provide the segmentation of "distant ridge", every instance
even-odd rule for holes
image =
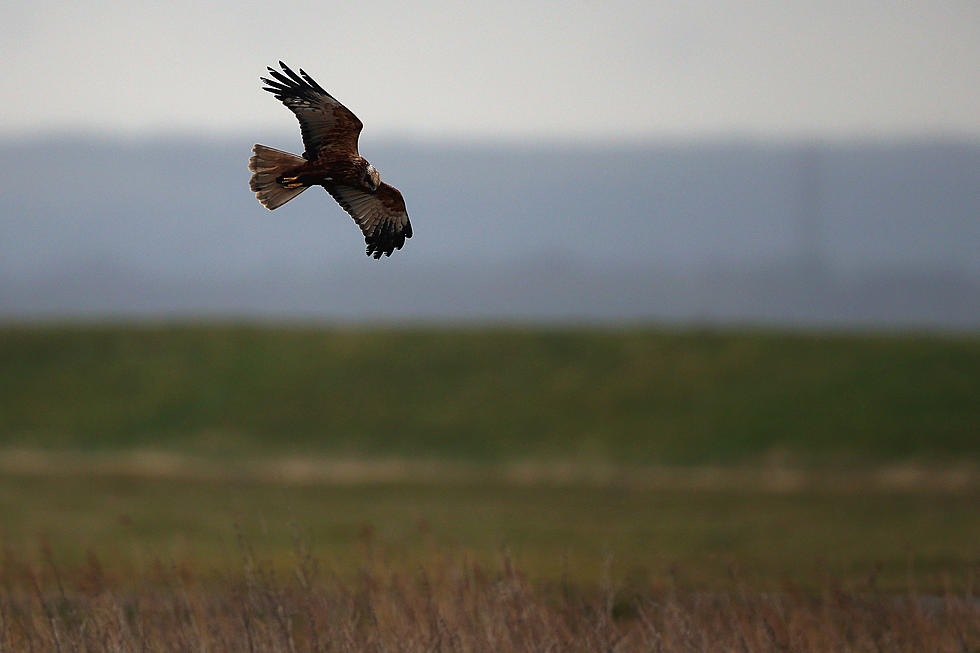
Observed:
[[[980,261],[974,246],[980,239],[980,143],[916,140],[888,143],[826,144],[757,142],[738,140],[657,143],[618,148],[589,145],[494,146],[411,142],[364,143],[365,154],[385,162],[382,177],[397,177],[418,218],[412,252],[373,270],[365,267],[362,254],[342,246],[354,235],[347,217],[308,192],[272,217],[255,204],[247,187],[249,138],[116,141],[62,134],[0,141],[0,318],[19,319],[173,316],[310,318],[336,320],[673,322],[911,327],[973,329],[980,327]],[[290,146],[286,135],[272,146]]]

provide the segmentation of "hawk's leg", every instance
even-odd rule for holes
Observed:
[[[287,177],[283,176],[285,177],[281,177],[277,180],[279,184],[286,188],[298,188],[306,185],[300,182],[298,176]]]

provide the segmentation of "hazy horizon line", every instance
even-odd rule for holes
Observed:
[[[778,133],[749,130],[725,130],[694,132],[657,132],[609,135],[583,133],[575,134],[513,132],[494,134],[489,132],[473,133],[398,131],[384,130],[373,132],[366,129],[360,136],[360,144],[379,143],[520,147],[537,146],[603,146],[618,149],[679,145],[720,144],[774,146],[875,146],[925,144],[939,144],[980,146],[980,133],[941,130],[933,131],[829,133],[815,132]],[[256,142],[266,139],[293,139],[300,144],[299,128],[239,128],[223,130],[200,130],[181,127],[156,129],[129,129],[115,130],[91,126],[72,127],[66,125],[27,130],[0,129],[0,140],[3,144],[64,139],[83,141],[99,139],[120,144],[184,141],[224,142],[248,136]]]

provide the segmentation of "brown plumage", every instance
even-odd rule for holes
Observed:
[[[380,174],[357,150],[358,136],[363,126],[360,120],[301,69],[298,75],[280,61],[282,72],[267,68],[272,79],[260,78],[266,85],[263,90],[269,91],[298,117],[305,151],[302,157],[258,144],[254,146],[248,169],[253,172],[249,185],[261,203],[272,211],[313,185],[322,185],[355,221],[365,236],[367,254],[377,259],[402,247],[406,238],[412,237],[412,228],[402,196],[396,188],[380,181]]]

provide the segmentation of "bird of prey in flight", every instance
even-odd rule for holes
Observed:
[[[359,226],[365,237],[367,255],[378,259],[383,254],[389,257],[395,249],[401,249],[406,239],[412,237],[412,228],[402,195],[397,189],[381,181],[378,170],[358,153],[357,140],[363,125],[357,117],[301,69],[298,74],[280,61],[281,72],[269,67],[271,79],[262,77],[263,89],[270,92],[298,117],[305,150],[302,157],[258,144],[254,146],[248,169],[253,173],[249,186],[262,204],[271,210],[278,208],[314,184],[323,186]]]

